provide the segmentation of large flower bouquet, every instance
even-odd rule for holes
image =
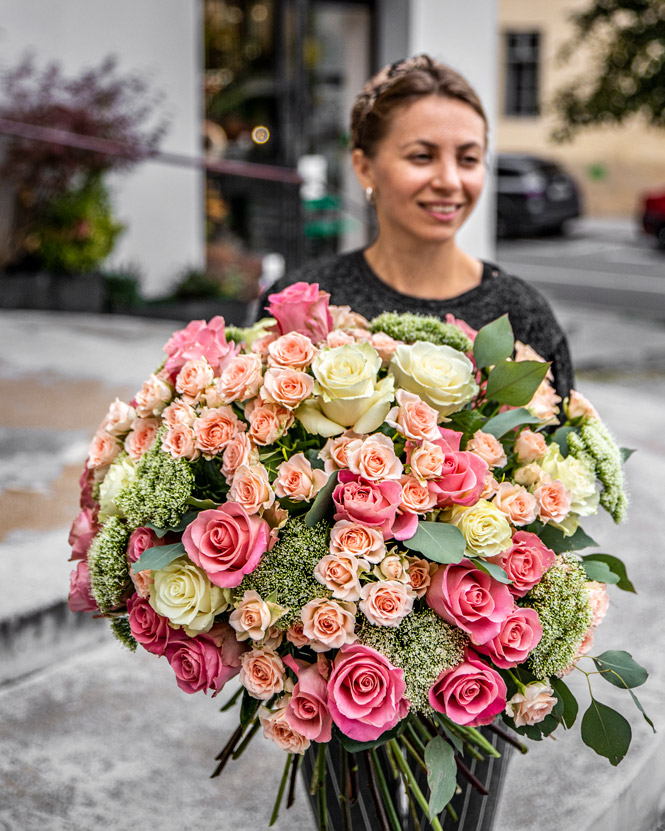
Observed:
[[[325,827],[326,743],[340,743],[340,799],[348,828],[357,755],[365,761],[379,815],[389,828],[400,828],[383,758],[401,778],[414,811],[424,813],[435,830],[456,789],[456,776],[469,774],[463,757],[497,753],[480,725],[522,744],[494,720],[535,741],[575,722],[578,704],[562,678],[574,668],[631,691],[647,676],[625,651],[610,651],[589,659],[593,635],[608,606],[607,583],[633,591],[622,562],[607,554],[577,554],[594,543],[579,523],[602,505],[618,523],[626,511],[620,452],[591,404],[575,391],[562,403],[551,384],[551,369],[531,348],[515,341],[506,315],[476,332],[461,321],[388,313],[369,322],[346,307],[332,307],[317,285],[297,284],[270,298],[271,319],[247,330],[225,328],[222,318],[191,322],[165,344],[166,359],[128,404],[115,400],[94,437],[81,481],[81,509],[69,537],[77,567],[71,577],[70,608],[103,614],[122,643],[166,658],[184,692],[217,692],[236,675],[241,684],[225,707],[239,706],[239,726],[219,756],[218,774],[229,758],[238,756],[259,729],[288,753],[273,817],[309,743],[318,743],[311,791],[320,795],[320,823]],[[629,749],[630,725],[593,695],[581,722],[583,741],[616,765]]]

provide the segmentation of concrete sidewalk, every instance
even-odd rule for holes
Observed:
[[[69,574],[67,532],[77,506],[77,480],[90,436],[115,395],[128,399],[160,361],[162,344],[179,324],[136,319],[6,311],[0,317],[0,577],[4,588],[0,611],[0,744],[4,751],[0,765],[0,829],[59,829],[195,828],[200,831],[267,827],[282,754],[260,738],[219,780],[207,781],[213,758],[231,732],[235,714],[219,714],[217,703],[202,696],[188,697],[177,689],[168,666],[148,655],[132,655],[111,639],[104,624],[63,611]],[[665,328],[608,314],[558,305],[556,311],[568,333],[582,391],[590,396],[622,445],[639,449],[626,468],[634,502],[629,523],[615,529],[605,515],[587,527],[606,550],[624,558],[640,596],[613,591],[611,612],[599,632],[597,649],[626,648],[652,672],[650,682],[637,693],[658,726],[665,701],[662,640],[664,573],[653,568],[663,506],[661,493],[665,470],[662,406],[665,389]],[[497,831],[532,831],[547,822],[560,831],[652,831],[665,778],[665,752],[660,734],[653,736],[627,697],[596,678],[593,689],[602,702],[615,702],[633,724],[633,747],[617,770],[580,743],[578,726],[553,743],[532,744],[529,756],[513,759]],[[302,796],[276,827],[310,828],[308,808]],[[581,712],[588,699],[580,686]]]

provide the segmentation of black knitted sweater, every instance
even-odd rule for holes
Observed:
[[[261,299],[259,306],[259,316],[264,315],[269,296],[296,282],[318,283],[320,287],[331,295],[330,302],[335,305],[346,305],[369,319],[385,311],[410,312],[437,316],[442,319],[450,313],[477,329],[507,312],[516,339],[533,347],[542,357],[551,362],[558,394],[565,398],[574,386],[573,370],[566,338],[545,298],[527,282],[507,274],[491,263],[484,263],[481,284],[456,297],[440,300],[429,300],[400,293],[386,284],[376,275],[367,262],[361,249],[353,252],[313,261],[276,282]]]

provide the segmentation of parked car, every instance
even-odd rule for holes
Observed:
[[[660,246],[665,249],[665,188],[661,190],[648,193],[643,195],[641,201],[641,218],[644,231],[655,236]]]
[[[497,160],[497,236],[502,237],[561,232],[566,221],[581,216],[581,201],[578,187],[570,175],[558,163],[532,155],[500,153]]]

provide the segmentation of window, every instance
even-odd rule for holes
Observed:
[[[506,32],[505,37],[505,89],[504,93],[505,115],[510,116],[536,116],[540,114],[539,87],[540,34],[536,32]]]

